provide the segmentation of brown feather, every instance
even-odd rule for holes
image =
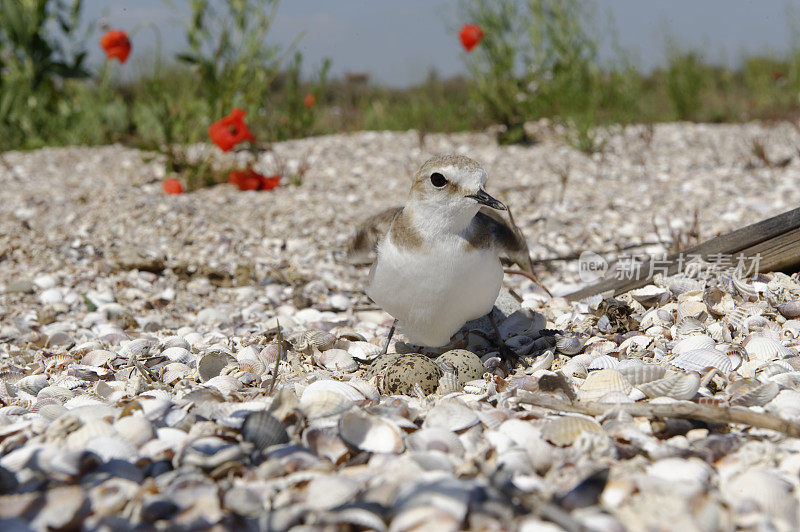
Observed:
[[[403,210],[403,207],[398,206],[387,209],[367,218],[357,227],[355,232],[348,242],[347,255],[349,262],[356,264],[367,264],[373,262],[378,245],[389,230],[395,217]]]
[[[469,229],[468,240],[468,246],[477,249],[495,249],[505,256],[524,270],[532,272],[529,252],[526,240],[515,224],[506,221],[497,210],[483,206],[473,219]]]

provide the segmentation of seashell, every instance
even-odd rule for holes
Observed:
[[[539,356],[530,363],[529,371],[533,373],[540,370],[548,370],[551,368],[554,361],[554,354],[552,350],[547,350],[546,352]]]
[[[712,349],[716,346],[716,342],[711,337],[704,335],[691,335],[679,341],[673,346],[672,351],[675,355],[680,355],[686,352],[691,351],[705,349]]]
[[[436,364],[441,365],[446,362],[452,364],[455,370],[458,381],[462,386],[467,382],[482,378],[485,369],[481,360],[476,354],[464,349],[455,349],[447,351],[435,359]]]
[[[339,435],[347,443],[361,450],[374,453],[392,453],[396,454],[402,452],[405,448],[400,431],[395,425],[380,417],[357,411],[352,411],[343,415],[339,421]]]
[[[340,327],[336,327],[330,331],[337,339],[337,341],[341,340],[350,341],[367,341],[363,334],[360,333],[351,327],[342,326]]]
[[[289,436],[284,426],[278,419],[268,412],[263,410],[247,413],[241,428],[241,432],[243,440],[254,444],[259,451],[263,451],[269,447],[275,445],[283,444],[289,442]]]
[[[336,342],[336,337],[332,334],[326,331],[318,330],[307,330],[291,335],[288,339],[295,349],[299,351],[310,352],[314,350],[324,351],[333,347]]]
[[[556,345],[556,349],[558,352],[568,356],[576,355],[582,350],[585,343],[579,337],[572,335],[557,335]]]
[[[668,282],[667,287],[670,292],[676,297],[688,293],[702,290],[703,286],[701,283],[693,279],[684,277],[674,277]]]
[[[148,355],[153,346],[156,344],[156,340],[152,338],[138,338],[123,343],[123,344],[118,354],[124,358],[133,359],[143,358]]]
[[[795,355],[792,351],[777,340],[756,333],[748,336],[742,341],[742,345],[745,349],[750,359],[765,361],[770,361],[775,359]]]
[[[793,319],[800,318],[800,300],[796,299],[782,303],[778,306],[778,310],[785,318],[789,319]]]
[[[219,351],[211,351],[202,355],[197,361],[197,370],[201,381],[206,382],[221,375],[222,371],[228,364],[232,363],[236,360],[226,353]]]
[[[80,358],[84,356],[88,353],[94,350],[103,350],[104,348],[103,344],[95,340],[91,340],[77,345],[70,349],[69,354],[70,354],[77,358]]]
[[[347,383],[363,395],[367,403],[371,403],[376,404],[380,402],[380,393],[376,386],[370,382],[362,379],[352,379]]]
[[[649,285],[629,292],[633,299],[648,308],[666,301],[669,297],[668,292],[662,288],[655,285]]]
[[[611,392],[619,392],[626,394],[632,389],[631,385],[620,372],[614,369],[605,369],[591,372],[580,387],[580,401],[587,401],[596,400]]]
[[[349,387],[351,391],[349,393],[344,389],[318,388],[310,388],[315,384],[322,382],[339,382],[337,381],[318,381],[307,388],[303,393],[300,400],[299,407],[308,419],[315,419],[328,416],[335,415],[348,410],[358,402],[363,401],[364,397],[355,388]]]
[[[30,375],[19,379],[16,383],[16,387],[20,390],[34,396],[38,396],[39,392],[49,385],[47,377],[41,374],[39,375]]]
[[[726,354],[712,348],[706,348],[687,351],[672,359],[671,364],[676,367],[688,371],[695,371],[703,373],[709,368],[716,368],[724,374],[729,373],[732,369],[732,361]]]
[[[598,423],[590,419],[582,417],[570,415],[565,415],[550,420],[542,429],[541,434],[541,438],[555,445],[560,447],[572,445],[583,432],[587,432],[605,435],[606,433]]]
[[[430,409],[423,423],[423,427],[437,427],[456,432],[463,430],[479,423],[479,419],[475,411],[471,409],[456,399],[447,399],[439,402],[434,407]]]
[[[73,356],[66,354],[58,354],[47,357],[44,361],[45,365],[45,370],[51,370],[56,368],[60,368],[68,365],[76,363],[77,361]]]
[[[735,303],[731,295],[716,287],[709,287],[704,291],[703,300],[711,314],[718,317],[723,316],[735,309]]]
[[[354,359],[365,362],[369,362],[380,356],[383,350],[382,347],[376,345],[368,342],[354,341],[356,342],[350,342],[347,348],[347,351]]]
[[[248,346],[237,353],[236,359],[239,365],[239,369],[242,371],[254,374],[259,376],[265,373],[267,367],[265,363],[259,356],[259,351],[252,346]]]
[[[661,397],[667,397],[680,400],[690,400],[696,395],[700,387],[701,379],[700,374],[695,372],[688,373],[677,373],[664,378],[642,383],[636,387],[650,398]]]
[[[161,354],[171,361],[181,363],[191,367],[195,360],[190,351],[182,347],[169,347],[162,352]]]
[[[653,339],[646,335],[637,334],[628,338],[619,345],[619,353],[630,353],[632,354],[641,352],[645,350],[653,343]]]
[[[587,367],[586,365],[587,370],[609,369],[613,369],[617,368],[619,364],[619,360],[616,358],[606,354],[602,354],[593,358]]]
[[[232,392],[237,391],[243,388],[243,384],[236,378],[231,375],[219,375],[204,382],[204,386],[214,388],[222,394],[224,395],[228,395]]]
[[[361,483],[349,477],[334,474],[328,475],[317,476],[310,481],[306,487],[306,505],[313,511],[319,511],[330,510],[334,508],[339,507],[351,501],[356,499],[361,487]]]
[[[351,354],[347,350],[341,349],[330,349],[323,352],[314,353],[314,360],[321,366],[331,371],[340,371],[349,373],[355,371],[359,368],[359,364]]]
[[[85,449],[96,454],[105,462],[112,460],[119,460],[135,462],[138,457],[138,451],[130,441],[118,435],[102,435],[91,439],[86,442]]]
[[[302,404],[303,400],[318,392],[328,391],[340,394],[356,404],[364,404],[366,397],[357,389],[349,383],[330,379],[320,379],[310,384],[304,389],[300,399]]]
[[[176,347],[184,349],[188,351],[192,348],[190,344],[185,338],[176,335],[174,336],[169,336],[163,339],[159,342],[157,348],[163,355],[163,351],[170,348]]]
[[[349,454],[349,450],[347,446],[338,434],[338,427],[312,427],[307,428],[303,433],[303,443],[316,454],[329,460],[334,464],[340,464]]]
[[[585,378],[588,374],[586,365],[585,365],[579,361],[572,359],[563,366],[560,371],[566,376],[571,377]]]
[[[680,322],[686,318],[692,318],[702,322],[704,322],[708,316],[708,312],[705,303],[698,301],[688,300],[690,301],[684,301],[678,305],[676,316],[678,322]]]
[[[674,336],[677,338],[684,338],[696,335],[704,335],[707,329],[704,323],[692,317],[686,317],[676,323],[674,327],[675,331]]]
[[[71,398],[75,397],[76,393],[68,389],[59,386],[51,385],[40,390],[36,397],[39,399],[51,398],[56,400],[63,404]]]
[[[617,368],[633,386],[637,387],[641,384],[653,381],[662,378],[667,370],[664,367],[652,364],[647,364],[643,363]]]
[[[733,478],[723,486],[722,492],[734,512],[740,511],[744,512],[748,510],[757,511],[770,521],[781,523],[776,529],[791,530],[797,528],[797,515],[798,503],[792,492],[792,484],[782,478],[772,471],[758,468],[749,468]]]
[[[731,405],[756,406],[764,406],[777,396],[780,388],[777,383],[771,381],[763,383],[754,379],[741,379],[728,386],[727,390],[731,395]]]
[[[689,489],[693,491],[700,491],[711,481],[713,470],[708,464],[698,458],[691,457],[687,459],[681,458],[664,458],[656,461],[647,467],[647,475],[668,482],[677,484],[683,489]]]
[[[101,349],[90,351],[82,356],[80,360],[81,363],[86,365],[99,367],[104,366],[116,358],[117,354],[111,351]]]
[[[407,449],[413,451],[428,451],[433,450],[459,457],[463,456],[465,450],[463,445],[457,434],[442,427],[425,427],[407,436],[405,442]]]
[[[26,522],[25,528],[29,528],[33,530],[60,530],[79,529],[81,524],[92,510],[83,487],[75,486],[61,486],[49,489],[43,492],[37,500],[38,510],[30,521]],[[8,525],[9,530],[20,528],[13,525]],[[9,520],[12,522],[20,520]]]
[[[113,425],[114,430],[121,436],[129,441],[138,448],[155,437],[155,433],[152,424],[148,419],[141,415],[129,415],[116,420]]]
[[[439,380],[439,384],[436,393],[439,395],[448,395],[452,393],[458,393],[463,391],[463,387],[455,373],[449,372],[445,372]]]
[[[161,377],[162,382],[165,384],[171,385],[187,376],[191,372],[191,368],[185,364],[176,362],[165,365]]]

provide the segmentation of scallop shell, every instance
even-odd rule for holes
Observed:
[[[787,348],[777,340],[760,334],[750,334],[742,343],[750,359],[769,361],[779,358],[790,356],[794,354],[789,348]]]
[[[198,373],[202,382],[206,382],[220,375],[222,371],[228,364],[232,363],[236,360],[225,352],[215,350],[204,354],[197,361],[197,367]]]
[[[336,342],[336,336],[326,331],[318,330],[306,330],[292,335],[288,338],[296,350],[308,352],[313,350],[324,351],[333,347]]]
[[[776,382],[770,381],[763,383],[754,379],[741,379],[728,386],[727,390],[731,395],[731,405],[756,406],[764,406],[778,395],[780,388]]]
[[[368,342],[355,341],[348,344],[347,351],[351,356],[357,360],[365,362],[370,362],[380,356],[383,350],[381,347]]]
[[[338,464],[344,460],[349,454],[349,450],[347,446],[338,434],[338,427],[312,427],[305,430],[302,436],[304,445],[311,449],[314,453],[329,460],[334,464]]]
[[[339,419],[339,435],[347,443],[361,450],[374,453],[401,453],[405,448],[400,430],[395,425],[380,417],[362,412],[353,411],[345,414]]]
[[[253,443],[258,450],[262,451],[271,446],[289,442],[289,436],[283,424],[275,417],[267,411],[261,410],[247,414],[245,418],[240,431],[244,441]]]
[[[685,278],[674,278],[668,282],[667,287],[670,292],[676,297],[683,294],[696,291],[702,290],[703,286],[701,283],[693,279],[683,277]]]
[[[142,358],[148,355],[153,346],[156,344],[156,340],[152,338],[139,338],[126,342],[124,342],[119,352],[119,355],[125,358],[133,359]]]
[[[330,380],[319,380],[309,385],[302,393],[299,404],[300,409],[310,420],[338,414],[350,409],[353,405],[363,403],[365,399],[364,395],[352,386],[346,383]]]
[[[686,317],[676,323],[674,327],[674,337],[679,338],[685,338],[697,335],[704,335],[706,332],[706,327],[704,323],[692,317]]]
[[[545,440],[557,446],[567,446],[572,445],[583,432],[587,432],[605,435],[605,432],[599,424],[593,420],[587,418],[576,416],[567,415],[552,419],[542,428],[541,437]]]
[[[441,427],[425,427],[407,436],[405,442],[408,449],[412,451],[424,451],[435,450],[459,457],[464,455],[464,447],[456,433]]]
[[[785,530],[796,529],[798,503],[792,492],[792,484],[785,480],[775,473],[765,469],[749,468],[726,483],[723,487],[723,494],[728,501],[732,509],[747,508],[758,508],[759,514],[770,520],[779,519],[780,526],[774,528]]]
[[[48,378],[44,375],[30,375],[19,379],[16,383],[16,387],[21,390],[34,396],[38,396],[39,392],[49,385]]]
[[[439,395],[448,395],[452,393],[457,393],[463,391],[463,387],[455,373],[449,372],[445,372],[439,380],[439,384],[436,393]]]
[[[322,352],[315,353],[314,360],[321,366],[331,371],[340,371],[349,373],[355,371],[359,368],[359,364],[351,354],[347,350],[339,349],[330,349]]]
[[[479,422],[478,415],[471,409],[456,399],[449,399],[438,402],[428,413],[423,423],[423,427],[437,427],[446,429],[455,432],[471,427]]]
[[[237,391],[243,388],[243,384],[236,378],[231,375],[219,375],[205,381],[204,385],[215,389],[224,395],[228,395],[232,392]]]
[[[596,400],[611,392],[619,392],[626,394],[632,389],[631,385],[620,372],[614,369],[605,369],[591,372],[583,383],[580,388],[580,401],[589,401]]]
[[[800,300],[792,300],[783,303],[777,307],[779,311],[786,319],[794,319],[800,317]]]
[[[363,395],[367,403],[377,404],[380,400],[380,393],[376,386],[372,383],[363,379],[352,379],[347,383],[357,390],[361,394]]]
[[[651,307],[657,304],[662,303],[667,300],[669,295],[667,291],[662,288],[655,285],[648,285],[646,286],[629,292],[632,298],[641,304],[645,307]]]
[[[182,348],[187,350],[187,351],[191,349],[190,343],[184,338],[180,336],[168,336],[160,341],[158,345],[158,349],[163,353],[164,350],[174,347]]]
[[[236,356],[236,359],[239,365],[239,369],[242,371],[254,374],[260,376],[268,369],[265,363],[259,356],[259,351],[252,346],[248,346],[238,352]]]
[[[587,370],[592,370],[613,369],[617,368],[619,364],[619,360],[616,358],[606,354],[604,354],[593,358],[587,367]]]
[[[556,342],[556,350],[560,353],[570,356],[578,354],[582,350],[585,343],[579,337],[572,335],[558,335]]]
[[[677,373],[664,378],[643,383],[636,387],[650,398],[661,397],[668,397],[680,400],[690,400],[695,396],[700,387],[701,378],[699,373],[693,372],[688,373]]]
[[[727,355],[713,348],[706,348],[687,351],[672,359],[671,364],[676,367],[688,371],[705,372],[706,368],[713,367],[726,374],[732,370],[732,361]]]
[[[689,351],[705,349],[713,349],[717,343],[710,336],[702,335],[691,335],[679,341],[673,346],[672,351],[674,354],[679,355]]]
[[[637,387],[641,384],[653,381],[662,378],[667,370],[664,367],[652,364],[642,363],[644,364],[636,364],[623,367],[618,367],[618,369],[632,385]]]
[[[105,365],[116,358],[117,354],[111,351],[100,349],[90,351],[82,356],[80,360],[82,364],[100,367]]]
[[[694,318],[701,322],[704,322],[708,316],[706,305],[700,301],[684,301],[679,304],[676,315],[678,323],[685,318]]]
[[[170,347],[165,349],[161,354],[171,361],[177,362],[191,366],[195,361],[190,351],[182,347]]]

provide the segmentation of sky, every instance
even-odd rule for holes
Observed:
[[[462,22],[458,14],[459,0],[282,0],[268,37],[268,43],[286,47],[302,33],[298,48],[303,54],[305,67],[316,69],[326,57],[332,60],[331,76],[340,76],[346,72],[368,72],[372,82],[401,88],[422,81],[433,67],[443,78],[465,73],[464,53],[456,35]],[[744,55],[785,53],[800,42],[800,2],[788,0],[596,0],[595,9],[604,42],[609,45],[612,26],[618,44],[641,70],[648,71],[665,63],[668,39],[684,49],[700,50],[708,60],[735,67]],[[145,51],[139,56],[138,68],[143,69],[147,63],[142,58],[156,49],[153,25],[157,27],[161,36],[163,54],[168,57],[185,47],[184,27],[187,22],[188,0],[85,0],[84,20],[104,19],[114,29],[134,30],[133,49]],[[103,56],[99,48],[90,46],[92,60],[99,63]],[[605,45],[603,55],[610,57],[610,47]]]

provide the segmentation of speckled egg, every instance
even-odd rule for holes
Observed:
[[[441,371],[434,361],[427,357],[419,354],[404,354],[399,356],[385,366],[382,372],[382,377],[379,381],[382,387],[382,392],[386,394],[396,394],[413,395],[414,385],[418,383],[425,394],[431,394],[435,392],[441,375]]]
[[[373,360],[365,369],[364,378],[366,380],[370,380],[378,375],[383,376],[386,368],[403,355],[396,353],[382,355]]]
[[[464,349],[456,349],[445,352],[436,359],[436,363],[441,366],[442,362],[448,362],[455,367],[459,382],[462,386],[469,381],[481,379],[485,371],[484,365],[476,354]]]

